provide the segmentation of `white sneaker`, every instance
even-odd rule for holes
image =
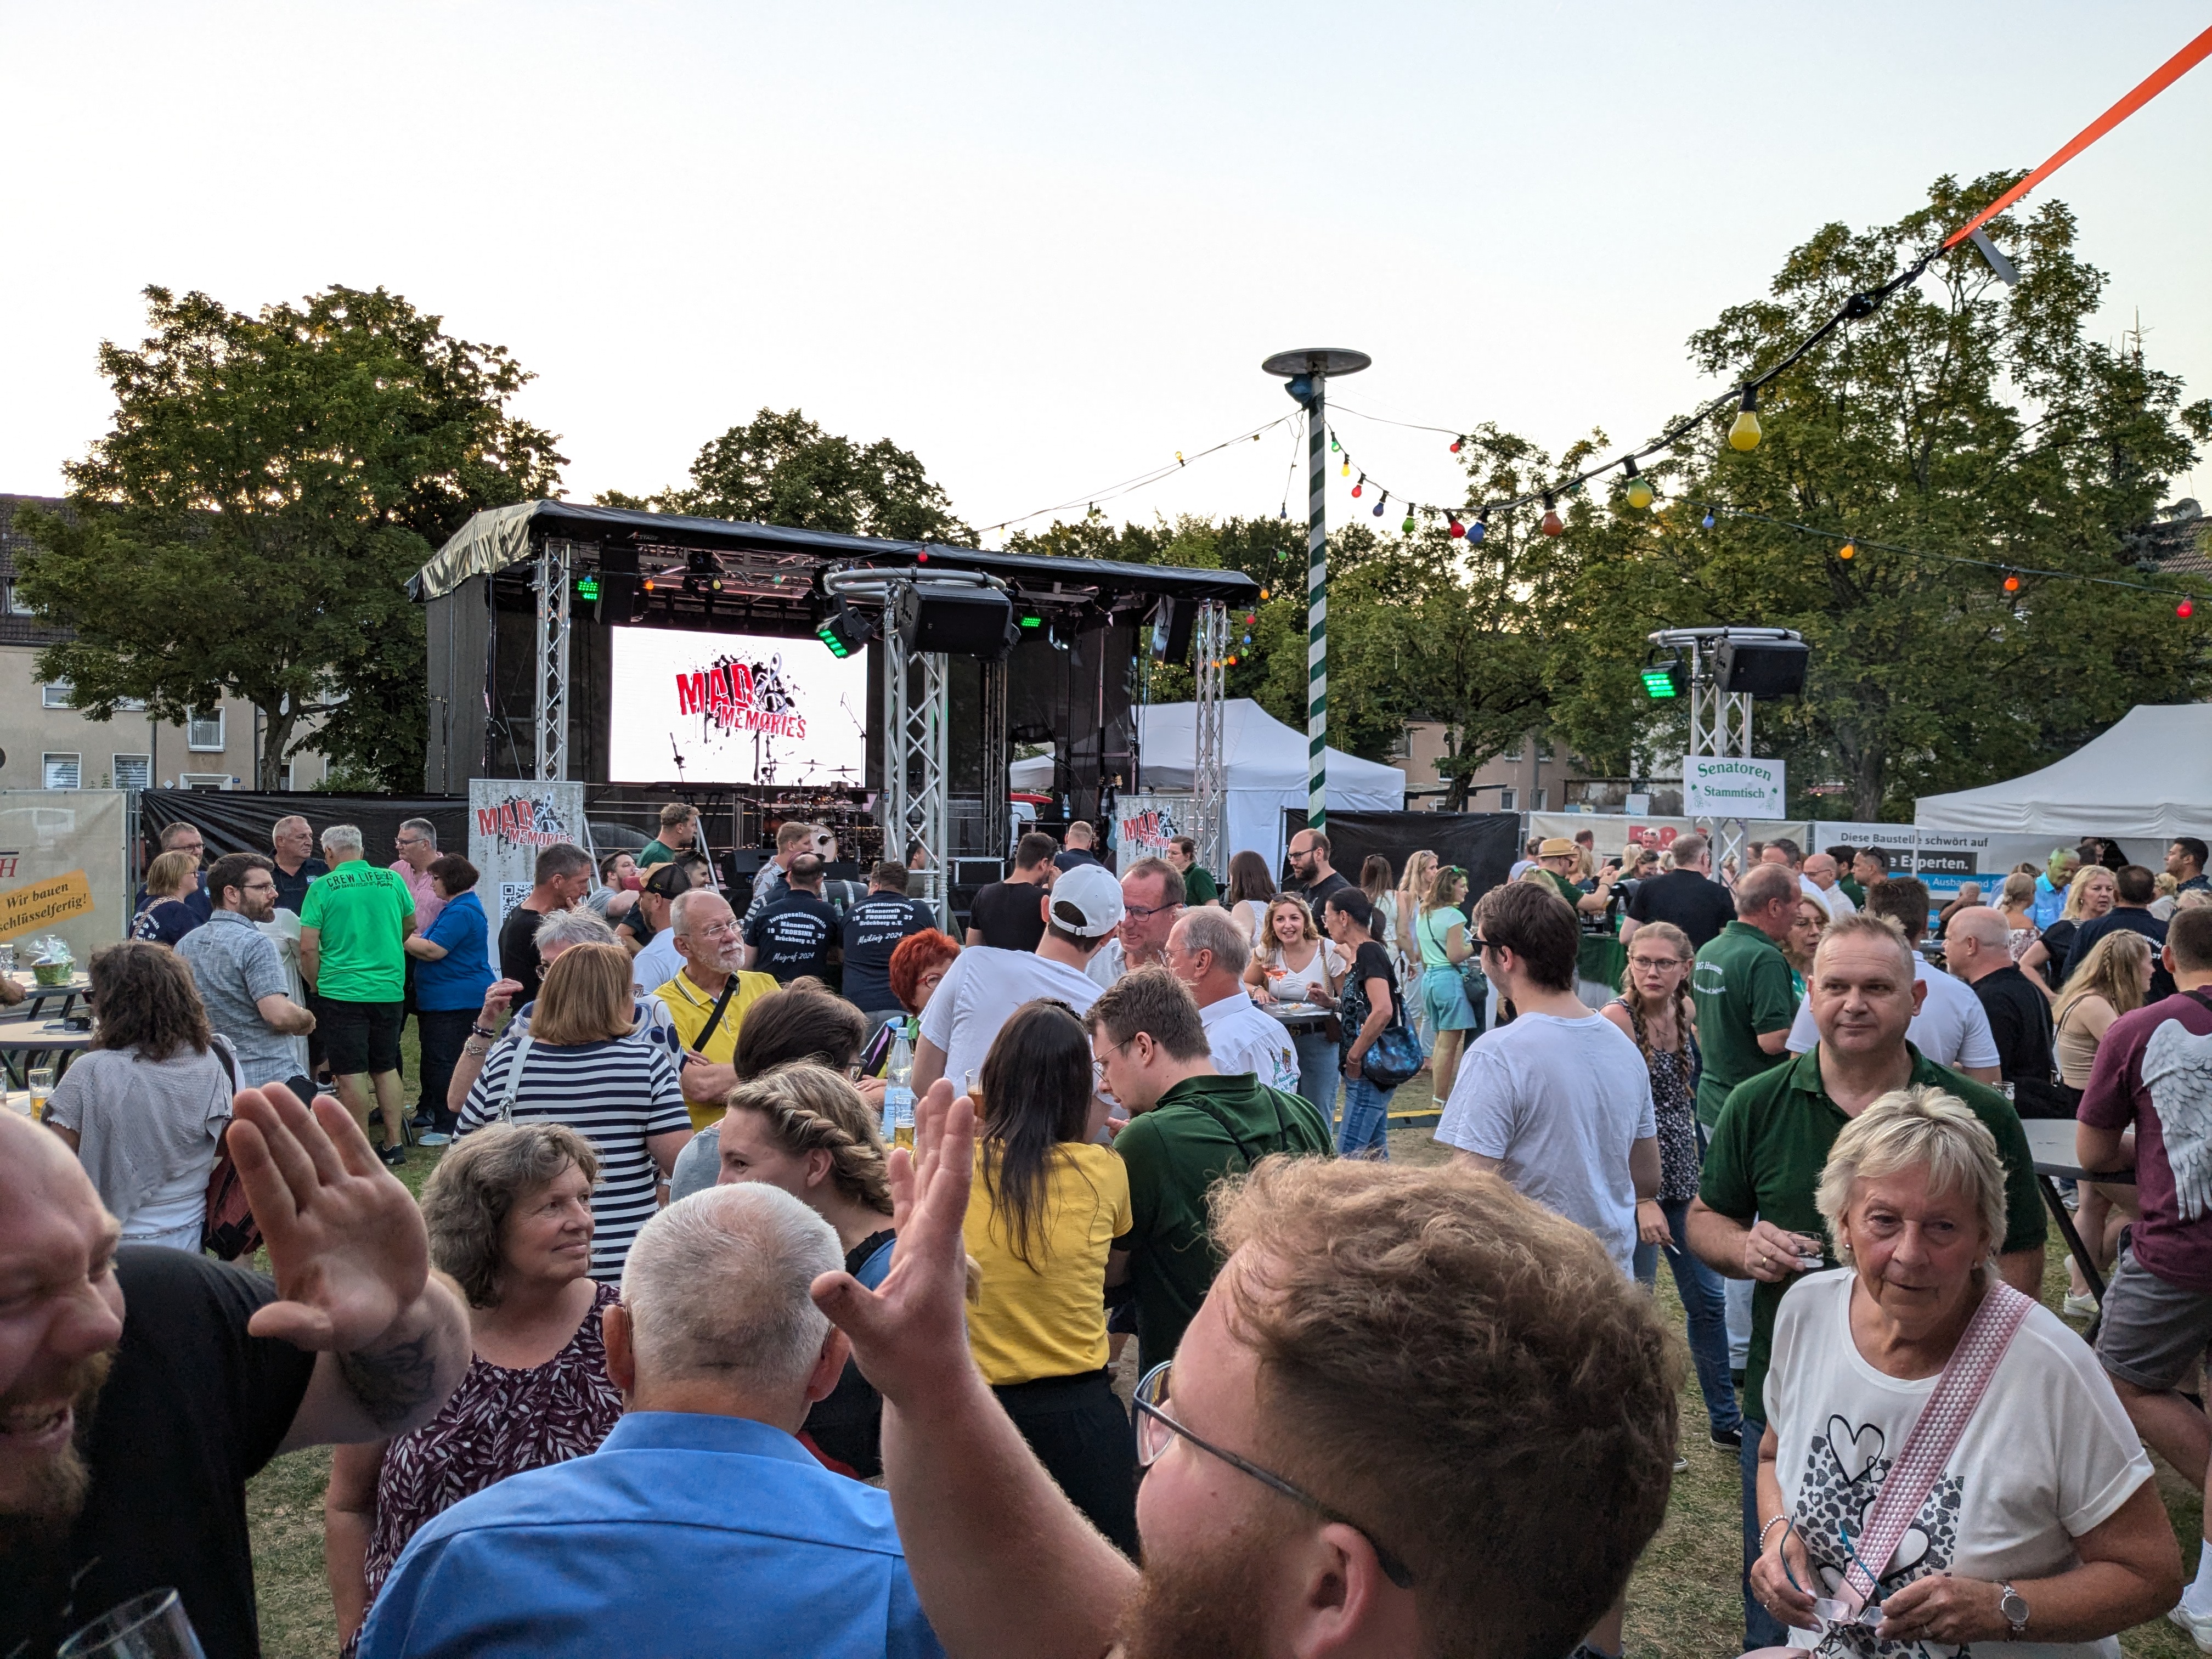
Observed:
[[[2170,1610],[2167,1615],[2169,1621],[2189,1633],[2200,1651],[2212,1654],[2212,1613],[2200,1613],[2191,1611],[2185,1599]]]
[[[2085,1292],[2078,1293],[2068,1292],[2063,1299],[2063,1311],[2069,1316],[2091,1318],[2100,1311],[2100,1304],[2094,1297]]]

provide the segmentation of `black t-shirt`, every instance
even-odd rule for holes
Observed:
[[[2013,1085],[2015,1109],[2022,1118],[2073,1116],[2071,1101],[2054,1086],[2053,1024],[2050,1000],[2015,966],[2008,966],[1975,981],[1972,988],[1987,1015],[1999,1057],[2001,1081]]]
[[[900,941],[912,934],[933,929],[935,918],[927,906],[899,894],[873,894],[846,911],[842,926],[842,994],[865,1012],[898,1009],[899,1005],[890,988],[888,975],[890,957]]]
[[[985,946],[1024,952],[1033,951],[1044,936],[1046,927],[1041,899],[1045,890],[1036,884],[1001,880],[988,884],[978,891],[970,907],[969,925],[981,933]]]
[[[1340,1017],[1340,1055],[1347,1056],[1373,1005],[1366,989],[1367,982],[1376,978],[1387,981],[1393,1006],[1393,1018],[1404,1018],[1401,990],[1386,948],[1372,938],[1357,947],[1343,988]],[[1388,1030],[1390,1021],[1386,1019],[1383,1029]]]
[[[1680,928],[1688,936],[1693,950],[1701,948],[1719,934],[1735,917],[1734,899],[1726,888],[1695,871],[1676,870],[1640,881],[1627,907],[1627,916],[1639,924],[1663,921]]]
[[[744,928],[744,941],[757,951],[754,967],[785,984],[802,975],[827,980],[829,954],[840,936],[838,918],[828,904],[811,893],[789,890],[755,915]]]
[[[653,925],[644,913],[641,896],[640,902],[634,903],[623,914],[617,927],[617,933],[626,931],[637,940],[641,948],[651,943],[659,930]]]
[[[301,910],[307,890],[314,879],[331,872],[325,860],[312,857],[303,861],[296,873],[287,876],[281,865],[272,862],[271,874],[276,887],[276,907],[291,910],[296,915]]]
[[[1085,865],[1097,865],[1103,862],[1087,849],[1069,848],[1055,855],[1053,860],[1055,868],[1064,872]]]
[[[542,988],[542,962],[535,943],[536,934],[546,915],[518,906],[503,921],[499,936],[500,968],[502,977],[520,981],[524,988],[512,1000],[514,1007],[536,999]]]
[[[1353,885],[1338,872],[1331,872],[1307,887],[1291,887],[1285,890],[1293,896],[1303,898],[1318,923],[1322,922],[1327,901],[1333,895],[1350,888]]]
[[[291,1427],[318,1357],[284,1342],[247,1335],[248,1319],[276,1296],[269,1279],[190,1253],[154,1246],[123,1246],[115,1271],[126,1304],[121,1342],[88,1429],[80,1427],[79,1446],[91,1475],[88,1502],[69,1530],[0,1522],[0,1655],[47,1659],[61,1638],[152,1588],[175,1587],[209,1659],[252,1659],[260,1651],[244,1484],[270,1460]]]

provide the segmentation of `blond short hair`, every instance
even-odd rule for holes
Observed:
[[[618,944],[580,943],[565,949],[546,971],[530,1024],[532,1041],[549,1046],[571,1046],[628,1036],[635,1026],[635,990],[629,955]]]
[[[180,850],[161,853],[147,868],[146,885],[149,895],[157,898],[179,896],[192,890],[199,861],[193,854]]]
[[[1963,1193],[1972,1200],[1984,1230],[1989,1254],[1994,1255],[2006,1235],[2007,1200],[2004,1170],[1994,1137],[1979,1118],[1958,1097],[1935,1085],[1914,1085],[1885,1093],[1844,1127],[1832,1146],[1816,1191],[1816,1205],[1840,1256],[1845,1254],[1841,1228],[1856,1183],[1917,1168],[1926,1171],[1929,1194]]]

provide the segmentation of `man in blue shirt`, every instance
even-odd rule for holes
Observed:
[[[628,1412],[595,1454],[514,1476],[454,1505],[414,1534],[369,1613],[360,1659],[503,1656],[604,1659],[610,1653],[725,1659],[935,1659],[942,1651],[917,1601],[886,1493],[825,1469],[795,1437],[811,1406],[836,1386],[850,1346],[809,1300],[811,1280],[843,1265],[836,1232],[811,1210],[775,1187],[750,1182],[713,1188],[674,1204],[646,1224],[627,1256],[621,1301],[603,1313],[607,1373],[624,1395]]]

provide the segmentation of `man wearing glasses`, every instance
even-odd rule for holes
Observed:
[[[1182,875],[1164,859],[1146,858],[1133,863],[1121,878],[1123,914],[1115,936],[1091,957],[1085,970],[1100,988],[1110,988],[1127,972],[1140,967],[1167,965],[1167,945],[1170,932],[1183,911],[1187,894]]]
[[[963,1334],[964,1221],[975,1160],[973,1107],[941,1084],[920,1104],[914,1163],[897,1160],[902,1223],[895,1263],[878,1290],[839,1273],[817,1279],[813,1291],[884,1396],[884,1468],[915,1585],[933,1629],[950,1654],[1255,1654],[1569,1653],[1623,1590],[1636,1558],[1663,1519],[1676,1435],[1677,1365],[1644,1296],[1588,1233],[1475,1172],[1310,1158],[1263,1159],[1224,1205],[1212,1241],[1226,1259],[1170,1363],[1147,1373],[1137,1391],[1141,1570],[1111,1547],[1058,1492],[980,1376]]]
[[[1291,838],[1286,856],[1291,877],[1289,890],[1304,899],[1316,918],[1320,918],[1328,897],[1352,884],[1334,869],[1330,862],[1332,848],[1328,836],[1314,830],[1302,830]]]
[[[780,988],[768,974],[738,970],[741,929],[727,901],[712,890],[694,889],[678,894],[671,905],[671,943],[684,963],[680,971],[656,988],[684,1048],[679,1078],[695,1132],[720,1121],[727,1095],[737,1081],[732,1065],[736,1039],[744,1013],[757,999]]]
[[[417,933],[426,933],[446,902],[437,894],[428,871],[438,855],[434,825],[428,820],[418,817],[403,821],[395,837],[395,849],[399,856],[387,867],[405,882],[415,901]]]
[[[314,1016],[291,998],[292,981],[275,943],[258,925],[273,921],[278,891],[270,860],[252,854],[233,854],[218,860],[209,873],[212,908],[209,924],[186,935],[175,948],[191,972],[212,1030],[228,1038],[235,1051],[240,1089],[282,1081],[304,1101],[316,1092],[307,1078],[307,1035],[315,1029]]]

